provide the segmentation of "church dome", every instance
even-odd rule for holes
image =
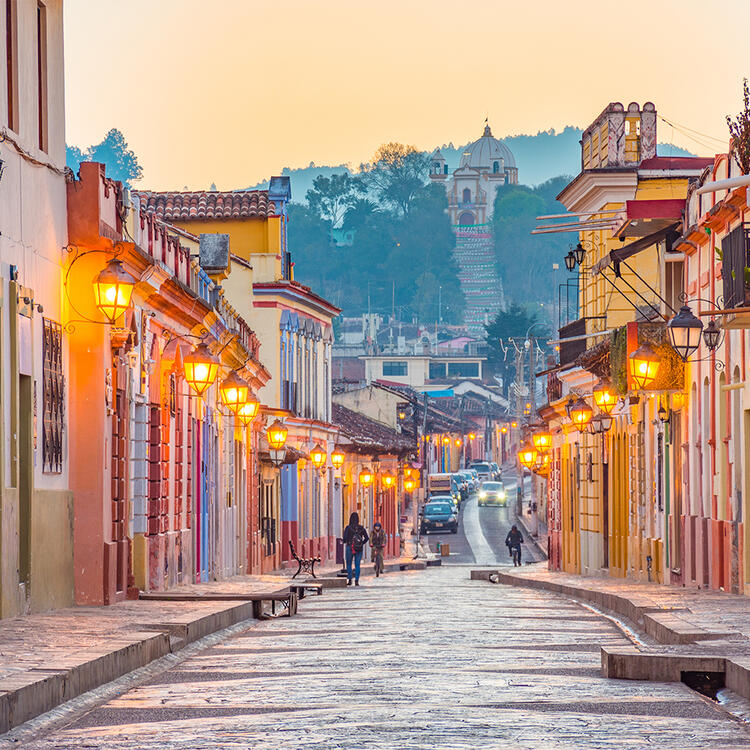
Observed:
[[[460,166],[492,171],[493,163],[502,159],[504,169],[517,169],[516,163],[512,152],[503,141],[492,136],[490,126],[486,125],[482,137],[467,146],[461,158]]]

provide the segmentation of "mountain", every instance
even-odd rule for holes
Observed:
[[[529,186],[537,186],[561,175],[576,175],[580,170],[580,141],[582,129],[568,126],[559,132],[554,130],[541,131],[533,135],[516,135],[504,137],[504,141],[514,154],[519,171],[519,182]],[[301,168],[284,167],[280,174],[291,177],[292,199],[296,202],[302,202],[316,177],[320,175],[329,176],[346,171],[353,172],[350,165],[341,164],[336,166],[318,165],[311,161],[307,167]],[[439,146],[451,170],[455,169],[466,146],[450,143]],[[693,156],[689,151],[667,144],[658,144],[658,154],[665,156]],[[264,181],[247,189],[262,189],[267,187],[268,181]]]

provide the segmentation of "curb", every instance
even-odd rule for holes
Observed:
[[[66,654],[46,664],[44,668],[35,668],[9,675],[0,681],[0,733],[4,733],[19,725],[93,689],[112,681],[148,664],[205,636],[253,618],[252,602],[239,603],[208,615],[201,615],[190,621],[160,623],[140,626],[142,630],[111,637],[106,640],[107,646],[118,645],[112,650],[99,650],[90,648],[76,655]]]

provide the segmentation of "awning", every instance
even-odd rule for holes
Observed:
[[[611,251],[592,267],[593,274],[598,274],[615,262],[620,262],[654,245],[662,240],[667,239],[669,248],[678,235],[677,228],[680,222],[675,222],[655,232],[623,246]]]

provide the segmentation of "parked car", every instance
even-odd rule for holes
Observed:
[[[455,534],[458,529],[458,520],[457,511],[452,496],[448,495],[432,497],[428,503],[423,508],[420,525],[420,534],[426,534],[430,531],[449,531]]]
[[[489,463],[485,462],[480,462],[472,465],[472,469],[476,470],[478,477],[481,481],[488,480],[492,480],[492,472]]]
[[[508,501],[503,482],[491,481],[483,481],[480,487],[478,497],[478,506],[485,506],[492,505],[506,507]]]

